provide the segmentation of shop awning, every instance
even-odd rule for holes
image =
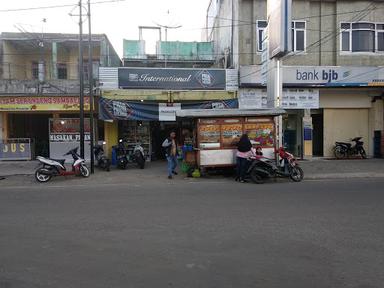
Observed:
[[[186,110],[182,110],[176,111],[176,116],[182,118],[196,118],[219,117],[224,117],[259,116],[276,116],[281,115],[286,113],[286,111],[282,109],[260,109],[256,110],[254,109],[250,110],[242,109],[220,109],[212,110],[214,109],[209,110],[205,109],[190,109]]]

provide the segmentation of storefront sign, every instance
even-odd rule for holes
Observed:
[[[80,146],[80,118],[54,118],[49,120],[49,136],[50,158],[63,158],[71,159],[71,156],[63,156],[63,154],[76,147]],[[84,139],[86,143],[84,147],[85,153],[85,158],[89,160],[90,154],[90,147],[89,143],[90,139],[90,122],[87,117],[84,121]]]
[[[179,103],[159,103],[159,121],[176,121],[176,111],[181,110],[181,104]]]
[[[79,97],[73,96],[11,96],[13,97],[8,96],[4,97],[0,97],[0,111],[78,111],[80,106],[79,101]],[[89,111],[89,97],[84,97],[84,109]]]
[[[0,144],[0,160],[30,160],[31,158],[31,144],[29,140],[29,139],[25,141],[24,140],[16,139],[8,139],[5,141],[1,141]]]
[[[319,90],[315,89],[283,89],[283,95],[280,107],[284,109],[319,109]]]
[[[384,67],[366,67],[346,66],[342,67],[338,66],[283,66],[282,69],[283,85],[287,87],[292,86],[332,87],[347,86],[358,87],[363,86],[384,86]],[[265,86],[262,80],[261,69],[262,69],[260,65],[256,65],[252,66],[245,66],[240,68],[240,84],[242,87]]]
[[[173,103],[172,105],[165,103],[152,103],[134,102],[122,100],[115,100],[104,98],[99,98],[99,118],[103,120],[126,120],[159,121],[175,121],[175,112],[179,110],[190,109],[233,109],[238,108],[238,103],[237,99],[233,99],[218,101],[210,101],[186,103]]]
[[[130,68],[122,67],[118,69],[118,85],[120,89],[156,89],[179,90],[226,90],[226,69],[176,69],[140,68]]]
[[[319,109],[319,89],[283,89],[283,96],[280,103],[280,108],[287,109]],[[239,98],[239,109],[268,109],[267,100],[267,93],[265,89],[255,89],[246,88],[240,89]]]

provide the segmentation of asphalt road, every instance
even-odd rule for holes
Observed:
[[[328,287],[378,288],[384,286],[384,179],[316,181],[272,183],[260,185],[235,183],[229,179],[212,179],[203,180],[147,181],[104,183],[83,182],[79,179],[54,181],[46,186],[32,182],[0,186],[0,288],[83,287],[261,287],[305,288]]]

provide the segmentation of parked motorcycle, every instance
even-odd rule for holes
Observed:
[[[117,167],[121,169],[126,169],[128,163],[128,159],[125,147],[122,139],[119,139],[119,142],[117,146],[115,146],[116,155],[117,163]]]
[[[121,139],[119,139],[119,143],[118,144],[116,148],[115,146],[117,158],[117,166],[122,169],[124,169],[127,167],[128,163],[136,163],[140,169],[144,169],[145,165],[145,161],[144,150],[142,146],[138,143],[132,148],[134,149],[126,149],[125,142]]]
[[[66,176],[73,175],[87,177],[90,175],[89,169],[86,167],[85,160],[80,157],[77,152],[79,147],[76,147],[62,156],[71,155],[73,159],[72,170],[68,172],[65,166],[65,159],[53,159],[47,158],[40,156],[35,157],[43,166],[38,167],[35,173],[35,177],[38,182],[47,182],[54,176]]]
[[[251,163],[247,171],[247,173],[250,177],[254,183],[260,184],[264,183],[265,179],[269,178],[284,177],[289,177],[292,181],[297,182],[302,181],[304,177],[304,173],[302,169],[299,165],[296,159],[292,154],[288,152],[282,147],[275,151],[280,157],[279,164],[280,162],[279,168],[276,164],[275,160],[263,157],[264,156],[255,156],[250,159]]]
[[[335,145],[333,150],[334,154],[337,159],[347,158],[352,156],[356,156],[360,155],[363,159],[367,158],[366,152],[363,146],[364,142],[359,140],[363,139],[361,137],[356,137],[349,140],[356,143],[352,145],[351,143],[343,142],[335,142]]]
[[[111,163],[109,159],[105,156],[103,146],[101,145],[95,145],[94,148],[94,154],[96,162],[98,167],[106,171],[110,171],[110,165]]]

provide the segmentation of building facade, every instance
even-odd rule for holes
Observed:
[[[2,33],[0,38],[0,139],[5,151],[9,151],[8,147],[16,147],[13,142],[27,141],[30,145],[32,159],[34,155],[55,156],[54,149],[63,145],[70,138],[76,142],[76,135],[79,113],[79,65],[78,34],[53,34],[47,33],[43,34],[25,33]],[[84,48],[84,52],[85,104],[86,117],[89,114],[89,79],[97,79],[99,66],[119,66],[121,62],[106,35],[92,35],[93,59],[88,59],[88,50]],[[91,78],[88,72],[88,61],[93,61],[93,77]],[[0,158],[10,159],[14,156],[8,153],[2,154]],[[86,38],[84,38],[84,47],[88,47]],[[61,142],[54,145],[51,142]],[[18,151],[13,155],[17,157]]]
[[[354,0],[350,1],[336,0],[325,1],[315,0],[292,0],[292,52],[282,59],[282,74],[284,91],[282,97],[283,108],[288,112],[283,124],[284,144],[298,156],[333,156],[332,148],[336,141],[344,141],[357,136],[362,136],[365,143],[365,148],[370,156],[383,154],[382,139],[383,129],[384,63],[384,3],[380,1],[370,1]],[[263,44],[268,24],[267,17],[267,0],[234,0],[230,1],[212,0],[207,11],[206,41],[213,41],[217,67],[237,67],[240,71],[239,85],[239,102],[249,103],[253,101],[254,108],[262,108],[266,85],[261,72]],[[308,105],[308,99],[313,101]]]
[[[213,68],[214,60],[212,42],[186,42],[158,41],[156,45],[156,54],[145,54],[145,40],[124,40],[123,67],[105,68],[100,68],[100,88],[99,117],[105,121],[104,133],[107,144],[107,152],[111,153],[112,147],[120,139],[124,139],[129,149],[139,142],[143,145],[148,160],[164,157],[161,144],[171,131],[177,131],[179,143],[185,143],[186,139],[193,137],[194,124],[183,121],[176,121],[176,110],[199,108],[210,109],[214,107],[231,108],[237,108],[238,70],[233,69]]]

